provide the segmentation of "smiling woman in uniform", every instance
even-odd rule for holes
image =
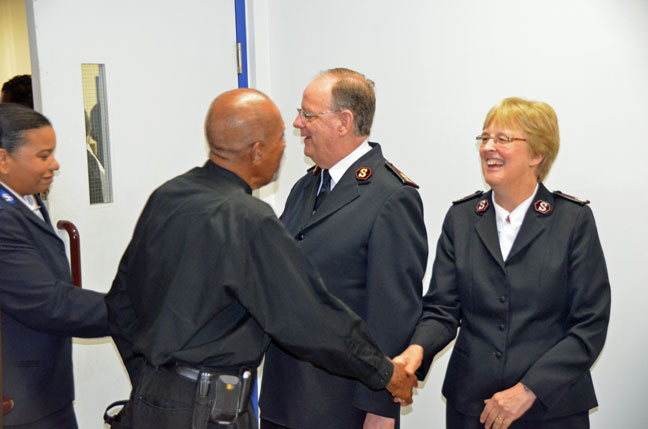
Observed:
[[[54,155],[56,140],[54,131],[49,121],[39,113],[18,104],[0,104],[0,309],[2,313],[3,393],[13,399],[15,408],[2,419],[5,428],[19,427],[26,429],[68,429],[77,427],[72,401],[74,397],[73,385],[71,336],[84,337],[100,337],[108,334],[106,310],[103,300],[103,294],[75,287],[72,283],[64,244],[53,229],[48,213],[38,194],[48,190],[59,167]]]
[[[409,347],[398,359],[404,359],[412,370],[419,368],[418,376],[424,377],[435,355],[451,341],[461,326],[446,373],[442,392],[447,400],[447,428],[528,429],[589,428],[589,409],[598,406],[589,370],[603,348],[609,319],[610,289],[605,262],[592,212],[586,202],[559,192],[549,192],[542,183],[558,153],[559,137],[557,117],[553,109],[546,103],[508,97],[493,107],[487,115],[477,141],[483,174],[492,191],[479,192],[456,201],[447,213],[439,239],[430,287],[424,299],[423,313]]]

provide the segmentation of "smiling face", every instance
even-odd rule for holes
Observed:
[[[53,180],[54,172],[59,169],[59,165],[54,156],[54,152],[56,145],[56,139],[54,131],[50,125],[39,128],[24,131],[25,142],[10,154],[4,149],[0,149],[0,180],[21,196],[36,194],[48,190]]]
[[[507,194],[521,190],[534,189],[538,181],[537,172],[537,167],[542,160],[541,156],[534,155],[525,141],[515,141],[502,145],[496,145],[492,138],[487,143],[480,146],[479,150],[483,175],[485,180],[496,193]],[[517,138],[526,138],[526,135],[518,125],[505,126],[493,121],[482,132],[493,137],[500,135]]]
[[[325,169],[334,165],[340,158],[338,143],[339,138],[338,129],[340,125],[339,115],[335,113],[327,113],[325,114],[303,119],[299,113],[293,123],[294,127],[299,129],[301,135],[304,139],[304,154],[310,158],[318,165]],[[329,76],[325,75],[314,80],[304,91],[301,107],[305,113],[330,112],[333,104],[332,87],[337,80]]]

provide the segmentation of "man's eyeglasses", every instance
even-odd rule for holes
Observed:
[[[311,112],[306,112],[302,109],[301,108],[297,108],[298,113],[302,120],[302,121],[307,122],[305,121],[310,121],[316,117],[321,115],[334,113],[336,114],[341,112],[339,111],[333,111]]]
[[[514,141],[526,141],[526,138],[512,137],[502,134],[498,134],[493,136],[486,134],[481,134],[476,137],[476,142],[477,140],[478,145],[486,145],[489,140],[493,139],[494,144],[497,146],[504,146],[509,144]]]

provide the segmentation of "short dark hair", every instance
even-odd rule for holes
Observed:
[[[5,103],[16,103],[33,109],[33,99],[31,75],[17,75],[3,84],[2,89],[3,99]]]
[[[357,136],[369,136],[375,111],[376,101],[374,86],[374,82],[361,73],[345,68],[334,68],[322,72],[320,76],[331,76],[337,80],[332,87],[333,107],[334,110],[340,110],[348,109],[354,114],[354,131]]]
[[[4,149],[11,155],[25,143],[25,131],[51,126],[50,121],[40,113],[34,110],[18,104],[0,104],[0,149]]]

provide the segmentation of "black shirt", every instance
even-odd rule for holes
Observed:
[[[138,222],[132,239],[121,261],[117,275],[106,298],[111,332],[134,382],[145,359],[155,367],[171,362],[222,369],[258,366],[271,339],[296,356],[314,363],[334,373],[357,378],[375,390],[384,387],[391,377],[393,366],[372,340],[363,321],[326,290],[317,271],[279,222],[269,205],[251,196],[251,188],[239,177],[209,161],[201,168],[196,168],[165,183],[151,195]]]

